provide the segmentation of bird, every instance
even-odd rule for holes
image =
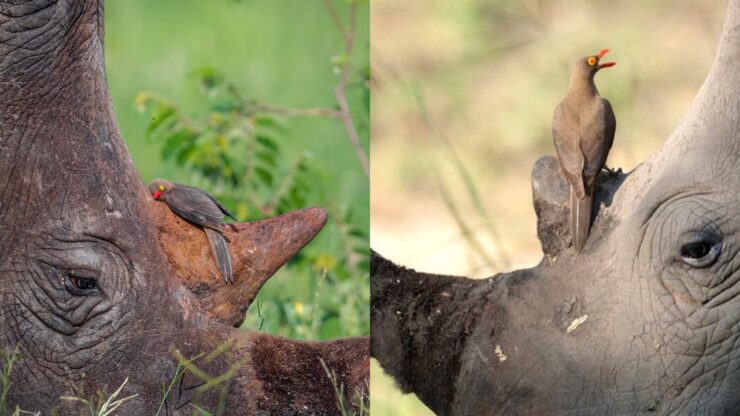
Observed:
[[[610,49],[603,49],[596,54],[584,57],[576,61],[572,68],[567,92],[565,96],[557,105],[553,113],[552,131],[553,139],[560,166],[570,186],[570,227],[572,242],[576,252],[581,251],[588,237],[590,227],[594,184],[598,174],[606,165],[606,160],[613,143],[616,126],[616,119],[610,102],[600,96],[593,79],[599,70],[614,66],[616,62],[602,62],[602,58],[608,53]]]
[[[225,228],[224,219],[226,215],[236,221],[236,218],[221,202],[205,191],[197,188],[172,182],[164,179],[156,179],[149,184],[149,189],[155,200],[165,202],[172,212],[188,221],[202,227],[208,238],[209,243],[223,279],[227,284],[233,282],[233,269],[232,260],[228,248],[228,241],[223,234]],[[232,225],[232,229],[236,228]]]

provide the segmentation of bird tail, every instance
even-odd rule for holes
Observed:
[[[210,228],[204,228],[207,235],[210,246],[215,259],[219,267],[222,277],[227,284],[233,282],[233,270],[232,261],[228,247],[226,238],[218,231]]]
[[[570,213],[570,222],[572,241],[576,252],[580,252],[584,245],[589,234],[592,209],[592,195],[585,194],[583,198],[579,198],[571,188],[570,197],[571,208]]]

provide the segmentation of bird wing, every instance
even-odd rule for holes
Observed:
[[[582,175],[584,164],[584,156],[581,149],[580,143],[581,139],[577,121],[569,113],[565,107],[567,105],[561,102],[556,107],[553,117],[552,131],[555,148],[562,169],[573,190],[580,199],[585,195],[585,190]]]
[[[206,192],[200,189],[184,185],[177,185],[168,191],[166,202],[172,211],[189,221],[202,226],[219,230],[223,230],[223,220],[224,216],[221,210],[211,199]]]
[[[237,219],[234,214],[223,205],[219,200],[209,193],[204,191],[204,192],[216,206],[220,209],[222,213],[234,220],[237,221]]]
[[[613,142],[616,125],[616,120],[611,106],[608,100],[598,97],[594,110],[594,116],[588,118],[589,121],[584,125],[582,133],[584,140],[581,141],[581,149],[585,158],[583,172],[586,188],[590,190],[595,180],[605,163]]]
[[[607,99],[601,98],[603,108],[604,108],[603,115],[604,113],[605,133],[606,155],[604,159],[604,165],[606,162],[606,157],[610,151],[612,147],[614,139],[616,128],[616,118],[612,107],[610,103]]]

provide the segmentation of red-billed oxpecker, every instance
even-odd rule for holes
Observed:
[[[567,94],[555,109],[553,116],[553,125],[552,130],[555,147],[562,170],[570,186],[570,223],[572,242],[576,252],[580,252],[589,234],[592,210],[593,189],[596,178],[604,166],[613,142],[616,126],[616,119],[609,101],[601,97],[594,83],[594,76],[600,69],[615,66],[615,62],[600,62],[609,49],[603,49],[597,54],[579,59],[572,68]]]
[[[208,193],[200,189],[160,179],[156,179],[150,184],[149,188],[154,199],[165,203],[174,213],[188,221],[202,227],[207,235],[210,246],[223,278],[226,283],[233,282],[233,269],[231,257],[227,246],[228,240],[223,236],[225,215],[235,220],[235,216],[219,201]]]

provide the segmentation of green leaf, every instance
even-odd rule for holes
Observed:
[[[151,119],[147,128],[146,133],[148,137],[152,137],[152,133],[160,127],[166,127],[172,123],[166,124],[168,121],[175,122],[174,118],[177,113],[176,108],[159,105],[151,112]]]
[[[365,239],[367,238],[367,234],[364,230],[357,228],[351,228],[349,232],[349,234],[353,236],[361,239]]]
[[[276,118],[272,116],[266,115],[256,115],[253,119],[254,123],[257,128],[263,128],[283,133],[287,132],[287,128],[285,123]]]
[[[366,272],[370,270],[369,258],[367,258],[369,250],[366,250],[363,254],[363,259],[359,261],[357,265],[358,269],[359,269]]]
[[[257,142],[263,146],[271,150],[276,153],[280,152],[279,151],[279,147],[275,140],[264,134],[258,134],[256,137]]]
[[[264,184],[268,186],[272,186],[273,180],[273,175],[262,167],[257,167],[256,166],[255,171]]]
[[[257,152],[257,154],[256,155],[258,159],[262,161],[269,166],[273,168],[277,167],[277,163],[274,157],[270,153],[262,151],[263,152]]]
[[[165,159],[169,159],[184,145],[193,140],[193,138],[188,132],[184,130],[180,130],[165,139],[165,143],[161,150],[162,157]]]
[[[202,67],[204,68],[199,68],[191,72],[190,75],[198,78],[201,86],[204,92],[212,92],[216,88],[220,86],[224,83],[225,79],[224,75],[219,71],[211,67]]]
[[[233,111],[240,111],[240,106],[238,102],[229,100],[223,100],[219,101],[212,105],[211,109],[215,112],[226,113]]]

